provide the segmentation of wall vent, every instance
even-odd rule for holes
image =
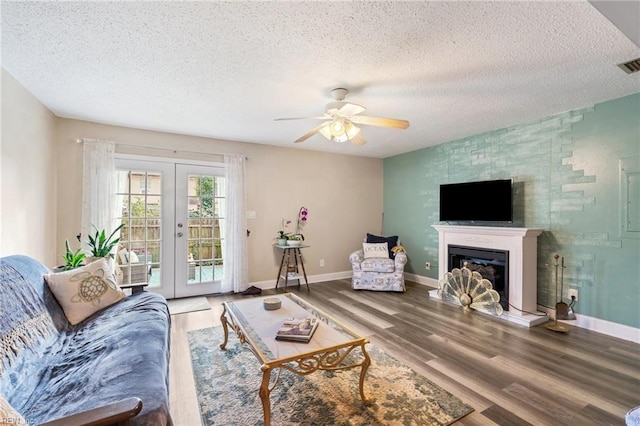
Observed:
[[[640,71],[640,58],[639,58],[632,60],[625,63],[619,64],[618,65],[622,70],[629,74],[635,73]]]

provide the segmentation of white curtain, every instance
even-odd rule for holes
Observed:
[[[223,248],[224,275],[222,279],[222,292],[243,292],[248,286],[247,228],[246,222],[245,175],[245,157],[240,155],[224,155],[224,159],[226,170],[225,188],[226,200],[225,222]]]
[[[100,230],[104,229],[108,236],[117,225],[115,219],[117,215],[116,190],[115,162],[114,158],[115,146],[114,142],[87,139],[83,139],[83,185],[81,231],[82,246],[88,252],[88,247],[86,243],[88,235],[95,234],[96,228]]]
[[[127,193],[129,193],[129,170],[114,170],[115,176],[114,211],[114,219],[123,215],[122,209],[125,199],[127,199]],[[123,222],[116,220],[114,220],[114,228]]]

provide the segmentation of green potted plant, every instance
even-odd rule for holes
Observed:
[[[82,266],[84,260],[86,255],[81,250],[79,247],[74,253],[71,249],[68,240],[65,240],[65,247],[66,251],[63,257],[65,261],[64,270],[69,270],[77,268]]]
[[[83,265],[84,260],[86,255],[81,250],[79,247],[75,252],[71,250],[70,245],[68,240],[65,240],[65,252],[63,256],[62,256],[66,264],[54,268],[54,272],[60,272],[75,269]]]
[[[97,227],[94,235],[89,235],[87,243],[91,250],[91,257],[96,259],[106,257],[114,258],[112,251],[113,247],[120,241],[120,238],[114,238],[116,234],[125,224],[120,224],[107,238],[105,230],[98,230]]]
[[[277,243],[277,245],[283,246],[287,244],[288,237],[289,235],[282,230],[281,230],[279,231],[278,232],[278,236],[276,237]]]
[[[304,236],[303,235],[298,233],[299,234],[293,234],[289,235],[286,244],[290,246],[297,246],[301,245],[304,240]]]

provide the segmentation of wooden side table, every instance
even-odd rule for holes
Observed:
[[[275,246],[283,251],[282,258],[276,281],[276,290],[278,287],[280,280],[284,280],[284,290],[286,293],[289,280],[298,280],[298,286],[300,286],[300,279],[303,278],[307,287],[307,291],[310,291],[301,253],[300,249],[311,247],[307,245],[291,246],[275,244]],[[289,275],[289,270],[291,269],[295,270],[295,274]],[[299,267],[302,269],[302,274],[300,274]]]

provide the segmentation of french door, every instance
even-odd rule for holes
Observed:
[[[119,210],[119,219],[124,225],[121,232],[121,240],[116,259],[123,272],[123,283],[148,282],[148,290],[162,294],[167,299],[220,292],[224,268],[222,255],[223,251],[224,211],[226,198],[224,192],[224,166],[207,166],[122,158],[116,160],[118,183],[117,195]]]
[[[207,166],[176,164],[176,171],[176,287],[176,297],[180,297],[221,292],[221,283],[224,271],[222,253],[224,241],[223,237],[224,225],[225,198],[224,167],[215,168]]]

